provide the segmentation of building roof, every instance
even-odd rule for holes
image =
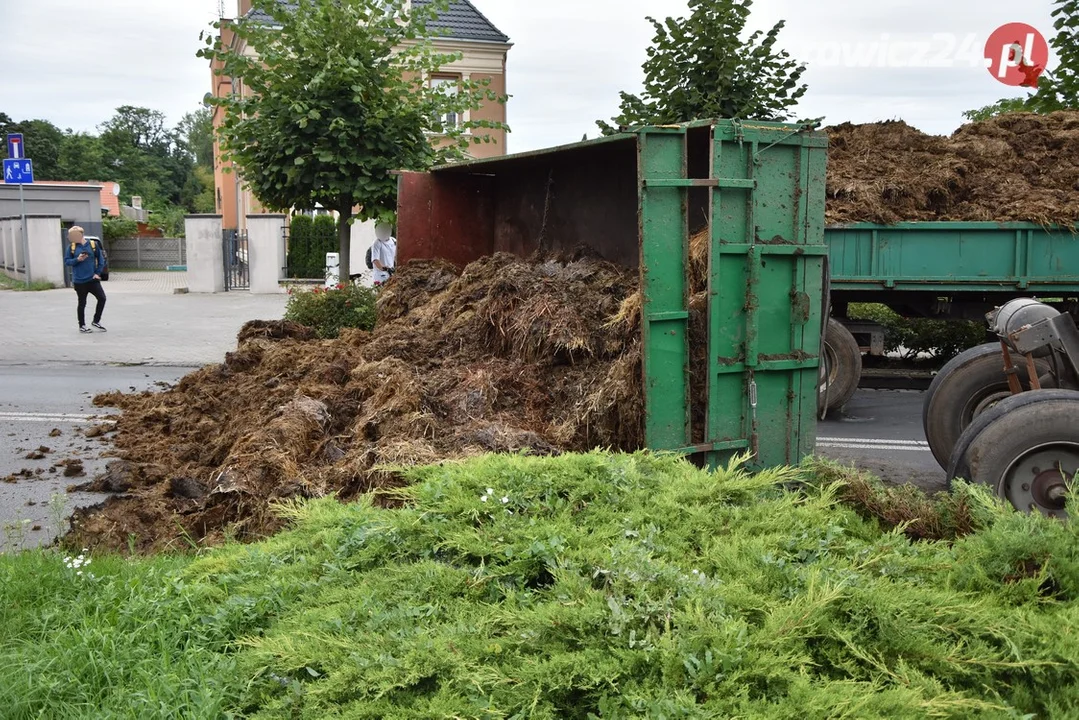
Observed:
[[[434,29],[447,31],[447,36],[456,39],[460,39],[502,43],[506,43],[510,40],[468,0],[451,0],[448,9],[439,15],[438,19],[429,25]],[[428,4],[431,0],[413,0],[413,5],[420,6]]]
[[[107,210],[108,215],[112,217],[117,217],[121,215],[120,211],[119,198],[112,191],[114,182],[88,181],[42,181],[36,184],[44,186],[100,186],[100,204],[102,209]]]
[[[446,32],[441,36],[454,39],[502,43],[506,43],[510,40],[468,0],[450,0],[448,9],[430,24],[430,28]],[[261,11],[252,9],[246,16],[256,21],[271,22],[272,18]],[[281,0],[281,4],[290,11],[296,11],[298,3]],[[427,5],[431,0],[411,0],[416,7]]]

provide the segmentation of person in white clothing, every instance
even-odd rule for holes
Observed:
[[[372,275],[375,282],[380,284],[387,282],[395,269],[396,259],[396,239],[391,236],[391,229],[389,225],[380,222],[375,229],[376,238],[371,250],[371,257],[373,269]]]

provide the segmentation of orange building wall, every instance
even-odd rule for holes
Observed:
[[[231,167],[231,163],[223,163],[221,159],[221,151],[216,131],[223,122],[224,109],[215,107],[213,111],[213,124],[215,131],[214,152],[215,204],[217,213],[222,215],[222,223],[225,228],[236,228],[238,216],[235,173],[225,173],[225,167]],[[216,74],[221,68],[221,63],[215,60],[211,65],[211,74],[212,92],[215,97],[221,97],[232,93],[232,83],[229,77]],[[220,30],[221,36],[221,44],[224,46],[233,43],[234,33],[226,20],[222,21]]]
[[[473,144],[469,151],[475,158],[486,158],[500,156],[506,154],[506,132],[502,130],[487,130],[480,128],[476,133],[490,136],[494,142]],[[472,120],[488,120],[506,123],[506,104],[488,101],[478,110],[472,112]],[[484,75],[472,74],[472,79],[477,81],[492,80],[489,89],[500,97],[506,94],[506,79],[504,71],[502,75]]]

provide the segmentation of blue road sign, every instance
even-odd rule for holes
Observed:
[[[9,159],[3,159],[3,170],[4,182],[8,184],[30,184],[34,183],[32,161],[28,159]]]
[[[25,147],[23,139],[23,134],[19,133],[12,133],[7,135],[7,150],[8,158],[13,159],[24,159],[26,156],[25,151]]]

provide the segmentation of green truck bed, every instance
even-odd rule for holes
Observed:
[[[828,249],[832,291],[878,291],[967,292],[1021,291],[1032,294],[1065,294],[1079,292],[1079,229],[1047,228],[1029,223],[963,222],[911,222],[888,226],[872,224],[833,225],[826,228],[825,238]]]

